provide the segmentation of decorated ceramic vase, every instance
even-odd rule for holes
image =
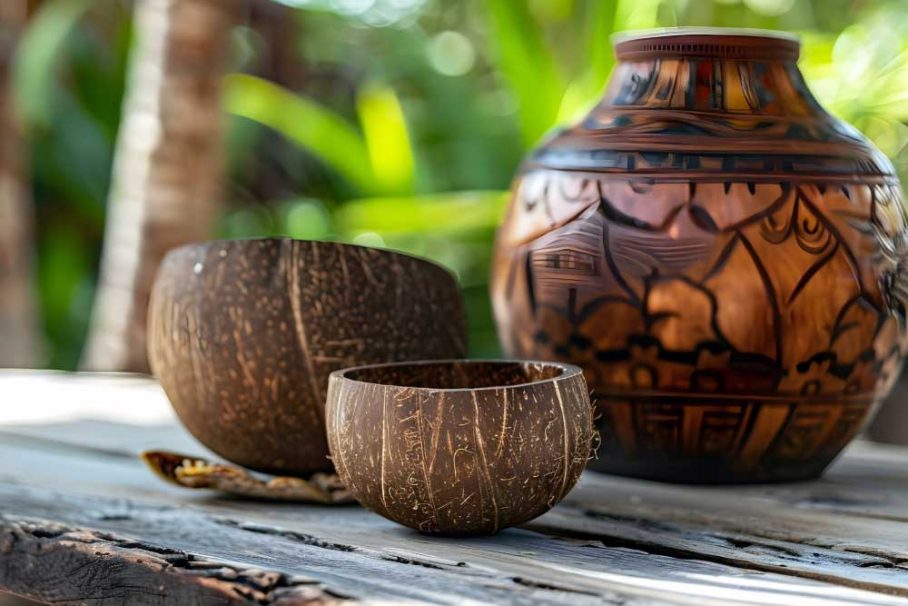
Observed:
[[[582,366],[597,402],[602,443],[592,469],[659,480],[705,483],[796,480],[817,477],[857,432],[897,377],[906,345],[906,219],[899,185],[891,163],[853,128],[827,113],[810,93],[796,64],[800,47],[796,38],[772,32],[680,29],[622,37],[614,45],[619,62],[601,102],[579,124],[555,134],[531,155],[515,180],[511,205],[498,234],[492,277],[492,297],[501,340],[509,356],[568,361]]]

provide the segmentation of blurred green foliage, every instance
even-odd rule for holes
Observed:
[[[473,354],[494,357],[498,352],[486,291],[492,237],[506,203],[506,189],[522,156],[554,126],[578,118],[597,100],[614,62],[608,38],[614,31],[657,26],[704,25],[785,29],[803,36],[802,70],[825,106],[866,132],[908,177],[908,7],[903,0],[472,0],[282,0],[293,26],[274,31],[252,18],[234,31],[234,73],[225,79],[225,107],[229,114],[227,212],[221,230],[226,237],[277,235],[349,241],[401,249],[438,260],[459,275],[468,302]],[[71,368],[76,364],[87,323],[97,271],[110,169],[132,33],[132,3],[126,0],[46,0],[30,24],[16,66],[16,86],[30,135],[38,225],[38,266],[43,316],[53,367]],[[292,50],[288,65],[274,69],[277,44]]]

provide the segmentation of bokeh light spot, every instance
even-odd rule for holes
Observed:
[[[459,32],[448,30],[435,35],[429,44],[428,51],[429,61],[435,70],[445,75],[452,76],[460,76],[469,72],[474,65],[476,56],[474,47],[468,38]]]
[[[291,237],[303,239],[324,239],[331,233],[331,222],[327,210],[318,200],[307,200],[293,204],[287,209],[285,217],[286,231]]]
[[[353,238],[353,243],[363,246],[374,247],[385,247],[386,245],[384,239],[378,234],[374,232],[361,232]]]
[[[745,4],[756,13],[767,16],[780,16],[790,11],[795,4],[795,0],[744,0]]]

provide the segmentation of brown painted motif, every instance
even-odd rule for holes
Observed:
[[[874,404],[892,388],[906,347],[906,221],[899,184],[889,161],[855,130],[825,112],[810,93],[796,65],[798,42],[783,35],[679,31],[624,39],[615,45],[619,63],[602,101],[580,124],[556,134],[528,159],[515,182],[512,204],[498,235],[492,279],[492,297],[502,342],[510,355],[568,361],[581,365],[600,405],[603,445],[594,469],[665,480],[711,482],[801,479],[818,475],[860,428]]]
[[[425,533],[451,535],[491,534],[535,518],[551,508],[571,490],[587,463],[593,434],[592,409],[582,371],[578,367],[554,363],[454,360],[372,366],[337,371],[331,375],[326,408],[326,420],[331,453],[343,485],[365,506],[390,519]]]

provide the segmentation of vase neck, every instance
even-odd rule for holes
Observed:
[[[615,46],[618,62],[602,101],[578,123],[555,133],[529,158],[528,167],[644,175],[648,178],[721,180],[796,174],[824,180],[889,179],[894,171],[890,162],[857,131],[826,112],[811,94],[797,65],[798,40],[779,34],[695,32],[663,32],[619,39]]]
[[[726,114],[781,116],[796,118],[827,118],[826,113],[810,92],[794,60],[764,59],[736,59],[720,57],[664,55],[621,61],[617,66],[601,104],[606,107],[719,112]]]

